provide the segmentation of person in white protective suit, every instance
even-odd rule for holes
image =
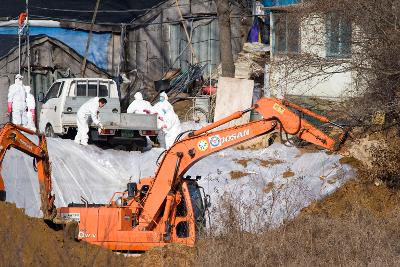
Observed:
[[[165,135],[165,145],[166,149],[168,149],[174,144],[176,137],[182,132],[181,127],[179,119],[177,115],[171,107],[170,110],[169,108],[164,116],[164,123],[162,127],[162,129]]]
[[[127,113],[144,114],[150,114],[152,109],[152,105],[147,101],[143,99],[143,96],[141,92],[137,92],[134,96],[134,101],[128,106]],[[152,145],[152,143],[149,137],[147,136],[146,135],[147,144],[146,149],[149,150],[151,149]]]
[[[173,106],[169,103],[167,94],[165,92],[161,92],[159,98],[159,102],[156,103],[153,107],[151,111],[153,113],[157,114],[157,125],[158,129],[162,129],[162,127],[166,125],[165,122],[165,116],[167,112],[170,108],[173,112]],[[158,136],[159,137],[157,137],[161,147],[166,147],[165,140],[165,132],[163,131],[159,131]]]
[[[17,125],[22,125],[23,121],[24,112],[26,108],[26,94],[25,89],[22,82],[23,76],[19,74],[17,74],[15,78],[15,83],[11,85],[10,84],[8,95],[8,113],[12,113],[12,120],[11,118],[12,123],[16,124]]]
[[[25,127],[33,131],[36,131],[35,120],[35,109],[36,107],[35,100],[34,96],[30,93],[31,89],[31,87],[29,86],[24,86],[26,94],[26,109],[24,117],[25,117],[24,123],[24,127]]]
[[[142,93],[138,92],[134,94],[134,101],[128,106],[127,113],[144,114],[149,114],[152,109],[152,108],[151,104],[147,101],[143,99]]]
[[[163,117],[169,109],[172,109],[173,111],[173,106],[169,103],[167,94],[165,92],[161,92],[159,98],[159,102],[158,102],[153,106],[152,111],[154,113],[158,114],[162,122],[163,118]]]
[[[88,138],[89,126],[92,121],[96,125],[102,130],[103,126],[98,118],[98,113],[99,109],[103,107],[108,101],[104,98],[94,97],[86,102],[78,109],[77,116],[77,121],[78,131],[75,137],[75,142],[82,145],[86,146],[88,143],[89,136]]]

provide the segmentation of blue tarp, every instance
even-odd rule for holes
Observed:
[[[48,36],[59,40],[67,45],[73,49],[78,53],[83,56],[84,56],[87,41],[89,32],[80,30],[58,28],[50,27],[30,27],[30,35],[35,35],[44,34]],[[111,33],[97,33],[93,32],[88,54],[88,59],[96,65],[101,68],[107,70],[107,50],[109,42],[111,39]],[[17,34],[17,27],[0,27],[0,34]]]
[[[299,0],[263,0],[262,2],[264,6],[268,7],[275,6],[282,6],[296,4],[300,2]]]

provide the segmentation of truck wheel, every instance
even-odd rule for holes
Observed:
[[[132,143],[130,147],[130,150],[133,151],[138,151],[142,152],[146,150],[148,143],[147,145],[147,140],[145,136],[139,136],[141,137],[136,137]]]
[[[56,137],[55,133],[54,132],[53,127],[49,124],[48,124],[45,129],[45,136],[48,137]]]

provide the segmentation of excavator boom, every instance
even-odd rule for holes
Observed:
[[[51,171],[47,148],[47,144],[45,136],[41,134],[38,134],[30,130],[20,126],[15,125],[11,123],[7,123],[0,130],[0,200],[5,202],[6,196],[6,192],[4,183],[1,174],[1,168],[4,157],[7,151],[12,147],[20,151],[29,155],[34,158],[36,162],[35,169],[38,174],[38,179],[40,187],[41,203],[41,208],[45,220],[52,221],[56,214],[56,209],[54,205],[54,195],[51,194],[52,189],[51,176]],[[34,143],[22,133],[25,133],[38,136],[39,141],[37,145]]]
[[[279,130],[291,135],[295,135],[304,140],[329,150],[337,150],[345,137],[345,133],[337,140],[335,140],[292,111],[291,108],[315,118],[326,123],[331,123],[328,119],[287,101],[283,101],[275,98],[261,98],[253,107],[243,111],[236,112],[229,116],[200,129],[191,132],[180,141],[175,143],[166,153],[157,171],[152,185],[147,195],[142,214],[140,218],[140,225],[146,229],[150,229],[154,226],[152,224],[158,215],[161,207],[167,196],[180,183],[183,176],[192,165],[201,159],[211,154],[241,143],[254,138],[268,133],[275,130]],[[212,131],[212,130],[233,120],[239,118],[254,109],[264,117],[260,120],[220,130]]]

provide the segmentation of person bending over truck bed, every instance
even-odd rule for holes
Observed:
[[[92,122],[100,128],[103,128],[103,126],[99,120],[97,114],[100,108],[104,107],[107,102],[105,98],[94,97],[86,102],[78,109],[77,116],[77,122],[78,130],[74,141],[79,144],[86,146],[88,144],[88,140],[89,124]]]

